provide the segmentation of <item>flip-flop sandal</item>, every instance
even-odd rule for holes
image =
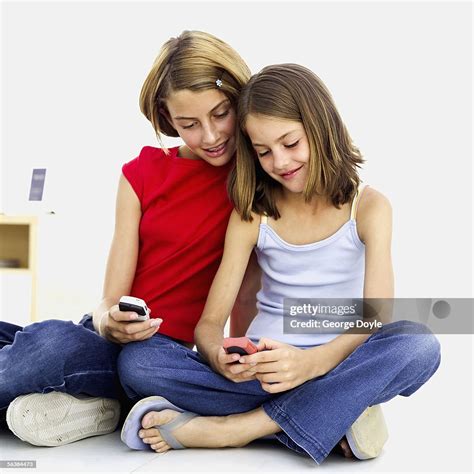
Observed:
[[[388,438],[388,432],[385,420],[380,405],[375,405],[368,408],[363,412],[346,433],[346,437],[349,445],[355,457],[362,460],[374,458],[378,456]]]
[[[172,449],[185,449],[185,447],[176,439],[172,432],[199,415],[194,413],[185,411],[174,405],[165,398],[158,396],[152,396],[143,399],[136,403],[130,411],[123,425],[121,433],[121,439],[129,448],[137,450],[144,450],[151,449],[150,445],[143,442],[137,433],[143,428],[141,423],[145,414],[151,411],[161,411],[167,409],[178,411],[180,414],[173,421],[160,425],[154,427],[159,430],[161,436]]]

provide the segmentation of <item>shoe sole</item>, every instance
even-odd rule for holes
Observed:
[[[120,414],[120,404],[117,400],[97,397],[89,397],[80,399],[68,394],[60,392],[51,392],[46,394],[31,394],[19,396],[8,406],[6,419],[9,429],[20,439],[36,446],[60,446],[92,436],[106,434],[114,431],[118,425]]]
[[[346,437],[350,447],[355,457],[362,460],[374,458],[378,456],[388,438],[388,431],[381,407],[377,404],[366,409],[346,433]]]

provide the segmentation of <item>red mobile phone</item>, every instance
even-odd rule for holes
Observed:
[[[249,355],[258,352],[257,346],[247,337],[232,338],[224,338],[223,345],[224,349],[227,354],[236,353],[243,355]]]

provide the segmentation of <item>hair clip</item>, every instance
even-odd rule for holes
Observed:
[[[217,86],[217,87],[221,88],[221,87],[223,83],[221,79],[219,77],[218,80],[217,78],[215,82]]]

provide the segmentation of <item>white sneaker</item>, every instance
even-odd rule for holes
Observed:
[[[19,396],[12,401],[8,407],[6,416],[9,429],[20,439],[36,446],[59,446],[92,436],[110,433],[114,431],[119,421],[120,411],[120,404],[118,400],[80,395],[73,396],[62,392],[52,392],[45,394],[37,393]]]
[[[368,408],[363,412],[346,433],[346,438],[354,456],[362,460],[374,458],[378,456],[388,438],[388,432],[385,420],[380,405],[375,405]]]

